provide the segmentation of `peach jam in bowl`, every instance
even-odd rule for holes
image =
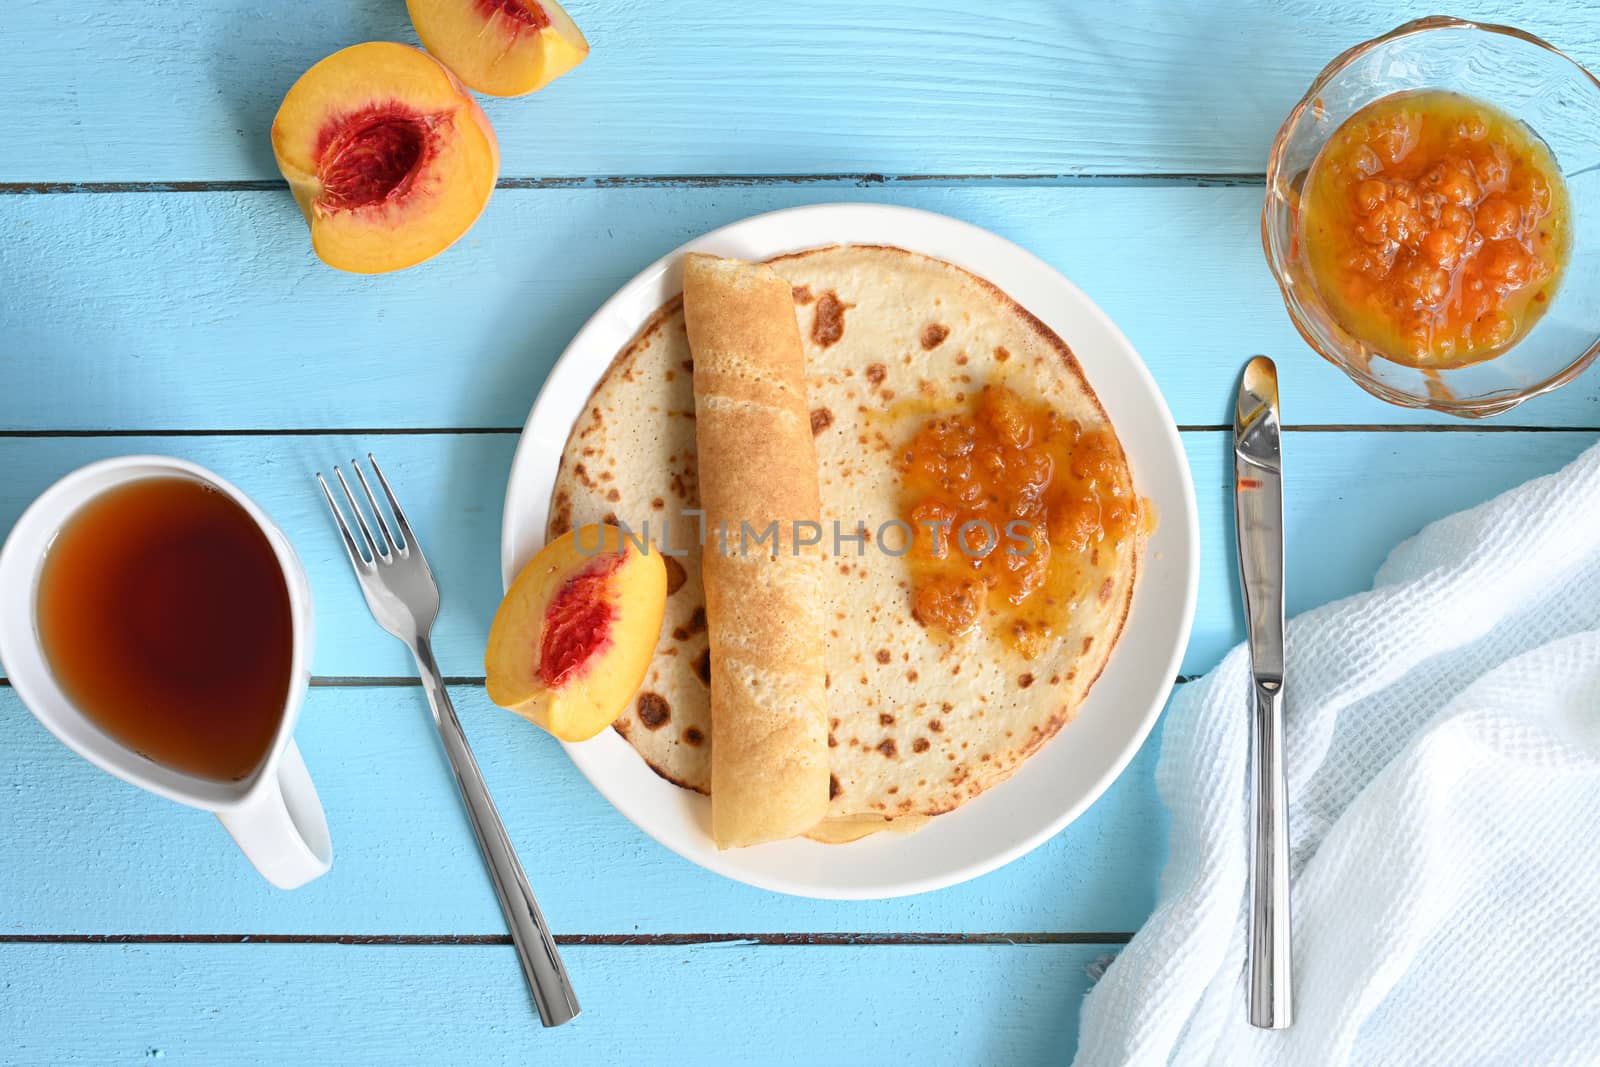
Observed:
[[[1510,28],[1434,16],[1413,22],[1341,54],[1317,79],[1280,129],[1269,160],[1262,224],[1265,251],[1293,322],[1310,345],[1368,391],[1392,403],[1473,418],[1497,414],[1573,379],[1600,353],[1600,215],[1586,209],[1600,203],[1600,81],[1542,40]]]

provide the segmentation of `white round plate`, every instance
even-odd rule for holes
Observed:
[[[745,219],[698,238],[646,268],[604,304],[573,340],[550,375],[529,415],[511,470],[504,513],[501,571],[507,584],[544,542],[549,503],[561,453],[592,389],[615,356],[662,304],[681,291],[681,254],[696,251],[754,260],[830,244],[887,244],[947,260],[997,284],[1063,338],[1074,352],[1123,443],[1139,493],[1154,502],[1159,521],[1138,580],[1126,627],[1109,663],[1074,720],[1005,782],[910,836],[883,832],[849,845],[825,845],[802,839],[720,852],[709,837],[709,799],[661,779],[614,730],[566,749],[574,762],[608,801],[655,840],[706,869],[757,887],[815,898],[868,899],[913,894],[956,884],[996,869],[1047,841],[1087,808],[1126,766],[1150,731],[1174,683],[1190,630],[1198,584],[1198,511],[1182,444],[1169,410],[1141,359],[1120,331],[1079,289],[1030,252],[981,228],[940,215],[901,207],[863,204],[830,204],[789,209]]]

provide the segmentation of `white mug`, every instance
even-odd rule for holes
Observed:
[[[17,694],[34,715],[56,737],[91,763],[144,790],[215,814],[252,864],[272,885],[291,890],[325,873],[331,865],[331,844],[322,806],[292,735],[309,681],[313,620],[310,592],[304,571],[287,539],[254,502],[219,476],[193,463],[169,457],[146,455],[115,458],[91,464],[64,477],[44,493],[23,513],[0,551],[0,659]],[[217,781],[188,774],[160,764],[111,738],[64,693],[47,661],[36,624],[39,576],[55,534],[89,501],[112,488],[136,480],[162,476],[192,478],[224,494],[242,507],[267,538],[287,586],[293,624],[292,675],[286,704],[270,752],[251,776],[238,782]]]

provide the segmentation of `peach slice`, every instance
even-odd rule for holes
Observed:
[[[467,232],[485,208],[495,184],[499,162],[498,143],[486,116],[466,88],[437,60],[414,47],[376,41],[343,49],[313,66],[290,88],[272,125],[272,143],[277,162],[309,224],[316,255],[337,269],[366,274],[403,269],[438,254]]]
[[[406,0],[410,15],[421,42],[471,88],[495,96],[518,96],[536,91],[578,65],[589,54],[589,45],[571,17],[554,0]]]
[[[506,594],[491,626],[485,658],[488,694],[494,702],[520,714],[565,741],[585,741],[600,732],[619,715],[642,683],[659,639],[667,595],[667,574],[663,556],[608,523],[580,526],[545,546],[521,571]]]

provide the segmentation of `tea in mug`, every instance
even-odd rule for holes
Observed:
[[[52,672],[68,698],[111,739],[177,771],[213,780],[242,780],[254,772],[270,750],[287,703],[292,672],[293,622],[288,586],[266,534],[236,501],[202,482],[178,476],[157,476],[120,485],[90,500],[59,531],[47,553],[36,594],[40,641]]]

